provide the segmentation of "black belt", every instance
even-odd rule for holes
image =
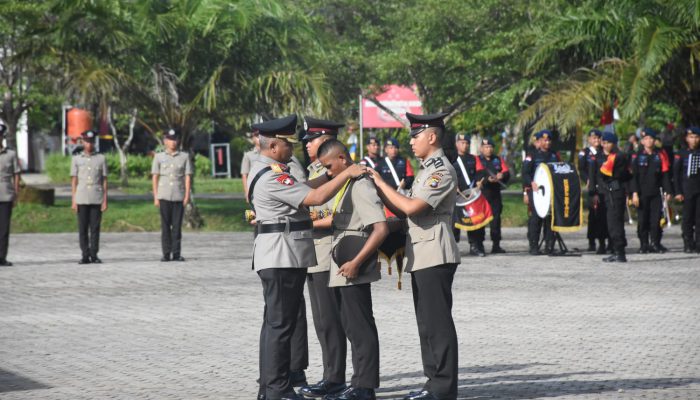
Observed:
[[[295,231],[299,231],[310,230],[314,227],[311,221],[292,221],[294,222],[285,223],[265,224],[257,225],[257,234],[276,233],[286,232],[288,227],[289,232]]]

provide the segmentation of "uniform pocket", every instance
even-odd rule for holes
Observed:
[[[440,226],[435,226],[425,227],[417,226],[415,227],[410,227],[408,231],[409,236],[411,239],[411,243],[417,243],[430,241],[435,239],[435,230]]]

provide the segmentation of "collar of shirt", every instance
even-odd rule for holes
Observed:
[[[442,157],[444,156],[444,152],[442,149],[438,149],[435,151],[427,157],[425,159],[421,164],[421,168],[425,168],[429,166],[429,161],[434,158]]]
[[[167,152],[169,151],[164,151],[165,154],[169,156],[173,157],[177,156],[180,153],[177,149],[175,152],[171,153]]]

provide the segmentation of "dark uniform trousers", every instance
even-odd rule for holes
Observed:
[[[458,369],[458,345],[456,331],[452,316],[452,285],[457,264],[445,264],[440,266],[428,268],[412,272],[411,280],[414,304],[419,334],[424,375],[428,378],[424,388],[439,398],[447,400],[456,399],[457,393]]]
[[[609,190],[605,197],[607,208],[607,212],[606,216],[609,236],[611,242],[614,250],[618,253],[623,252],[626,245],[625,232],[624,228],[626,204],[627,198],[624,189],[618,189],[616,190]]]
[[[343,328],[347,337],[351,344],[352,355],[353,373],[351,380],[351,387],[373,389],[379,387],[379,347],[378,334],[372,310],[371,283],[340,287],[334,287]]]
[[[681,225],[684,238],[691,243],[695,243],[696,249],[700,249],[700,193],[695,193],[684,197],[682,209],[683,216]]]
[[[661,210],[662,205],[660,193],[650,195],[640,194],[639,197],[639,206],[637,211],[638,221],[637,233],[641,243],[645,245],[649,243],[649,239],[651,239],[651,243],[657,244],[660,242],[661,226],[660,228]]]
[[[553,244],[554,240],[554,235],[551,229],[551,215],[549,215],[545,218],[540,218],[535,210],[534,205],[533,193],[530,189],[528,192],[528,197],[531,210],[531,213],[528,220],[528,229],[527,234],[530,245],[535,246],[539,246],[540,236],[540,232],[544,229],[544,238],[547,246]]]
[[[489,204],[492,210],[493,219],[489,224],[491,242],[501,242],[501,216],[503,207],[501,191],[497,190],[491,190],[483,189],[482,194]],[[474,231],[468,231],[469,243],[483,243],[486,236],[485,231],[485,227]]]
[[[263,322],[260,337],[260,358],[261,386],[265,388],[266,399],[275,400],[294,392],[289,379],[292,353],[292,336],[297,324],[298,315],[302,300],[306,269],[300,268],[272,268],[257,271],[262,283],[265,304]]]
[[[292,350],[291,348],[290,371],[297,372],[306,370],[309,364],[308,359],[308,340],[306,312],[306,306],[304,297],[302,295],[297,316],[297,320],[291,342]]]
[[[606,202],[604,194],[598,194],[598,204],[594,202],[595,195],[591,194],[588,197],[588,209],[589,213],[588,216],[587,239],[592,239],[603,240],[608,237],[607,221]]]
[[[330,271],[307,274],[307,282],[312,311],[315,330],[322,350],[323,364],[323,379],[335,383],[345,382],[347,345],[347,339],[342,325],[336,292],[334,288],[328,287]]]
[[[5,260],[8,252],[9,243],[10,227],[12,211],[12,202],[0,202],[0,260]]]
[[[184,206],[182,201],[174,201],[160,200],[161,230],[161,238],[163,255],[167,255],[172,254],[179,257],[181,250],[181,230],[184,211]]]
[[[102,214],[101,208],[101,204],[77,204],[78,209],[77,211],[79,227],[79,241],[83,259],[89,256],[96,257],[99,250],[99,242],[101,218]]]

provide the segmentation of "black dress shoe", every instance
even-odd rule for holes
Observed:
[[[604,263],[605,262],[627,262],[627,260],[625,254],[617,253],[602,259]]]
[[[91,262],[89,258],[90,257],[84,257],[77,263],[80,264],[89,264]]]
[[[437,397],[430,392],[426,390],[422,390],[419,392],[412,392],[403,398],[403,400],[439,400]]]
[[[102,260],[96,256],[92,256],[91,258],[90,256],[91,263],[100,264],[102,263]]]
[[[494,244],[491,251],[492,254],[502,254],[507,252],[502,248],[501,249],[500,245]]]
[[[484,252],[480,249],[479,245],[475,244],[471,244],[470,247],[470,255],[479,256],[479,257],[483,257],[485,256]]]
[[[529,254],[534,256],[538,256],[542,254],[539,249],[539,248],[535,246],[531,246],[529,249]]]
[[[294,387],[306,386],[307,385],[307,381],[305,373],[306,372],[302,370],[300,371],[290,371],[289,376],[290,385]]]
[[[639,250],[638,251],[639,254],[645,254],[649,253],[649,247],[647,246],[640,246]]]
[[[163,255],[160,260],[162,262],[167,262],[171,261],[170,255]]]
[[[185,260],[185,258],[179,255],[174,255],[172,259],[172,261],[184,262]]]
[[[334,395],[327,395],[323,397],[323,400],[376,400],[375,390],[371,389],[349,387],[339,393]]]
[[[655,253],[662,254],[667,252],[669,250],[668,249],[659,243],[655,244],[651,244],[650,248],[649,249],[651,253]]]
[[[334,395],[340,393],[346,389],[345,383],[338,383],[332,382],[325,380],[323,380],[313,385],[306,385],[300,388],[299,394],[306,398],[321,398],[327,395]]]
[[[595,239],[589,239],[589,245],[587,251],[596,251],[596,244]]]
[[[605,255],[607,253],[606,250],[605,246],[601,246],[597,249],[596,254],[599,255]]]
[[[13,265],[12,262],[7,261],[6,259],[2,259],[1,261],[0,259],[0,266],[8,267]]]

